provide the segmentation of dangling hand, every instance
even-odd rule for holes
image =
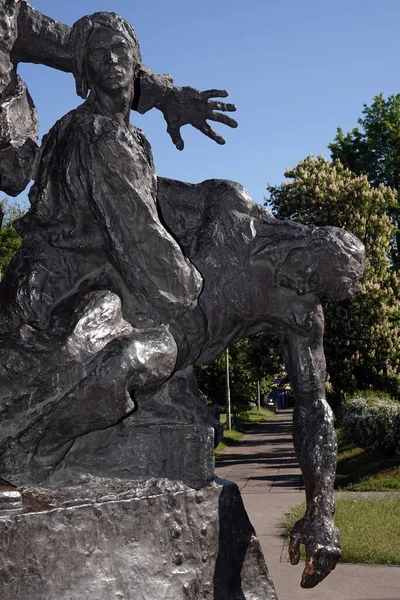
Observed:
[[[290,536],[289,552],[291,564],[295,565],[298,564],[300,557],[300,544],[304,543],[306,551],[306,561],[301,582],[301,587],[306,588],[311,588],[315,586],[325,578],[335,567],[341,556],[339,540],[339,532],[333,521],[333,519],[324,514],[310,518],[306,513],[305,517],[296,522],[292,529]]]

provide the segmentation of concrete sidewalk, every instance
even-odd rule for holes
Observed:
[[[294,452],[291,439],[292,411],[282,411],[270,422],[256,426],[254,432],[245,435],[240,445],[228,448],[221,454],[216,457],[216,472],[219,477],[233,481],[240,487],[245,506],[261,544],[271,576],[274,582],[279,600],[374,600],[400,600],[400,567],[367,566],[348,564],[339,564],[327,578],[315,588],[308,590],[299,587],[303,565],[291,566],[288,557],[287,545],[282,536],[282,522],[285,513],[305,499],[300,470]]]

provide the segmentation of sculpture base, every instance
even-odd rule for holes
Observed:
[[[215,437],[213,428],[200,425],[162,424],[133,426],[130,420],[126,419],[116,426],[103,431],[96,431],[76,440],[68,453],[49,479],[51,485],[70,485],[88,478],[88,473],[97,477],[110,477],[134,479],[155,478],[164,478],[181,481],[185,484],[196,489],[206,486],[214,479],[214,441]]]
[[[0,597],[26,600],[84,600],[88,598],[130,600],[230,600],[236,598],[246,600],[276,600],[276,595],[257,540],[244,508],[237,485],[219,480],[198,491],[165,479],[153,479],[140,483],[108,479],[94,479],[89,485],[54,490],[49,488],[22,488],[23,507],[0,511],[0,553],[5,558],[0,568]]]

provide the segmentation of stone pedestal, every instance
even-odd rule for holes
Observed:
[[[118,478],[136,479],[141,478],[165,478],[181,481],[187,485],[197,489],[207,485],[214,479],[214,428],[201,425],[161,424],[132,426],[128,419],[114,427],[101,431],[97,431],[77,439],[70,450],[50,478],[51,485],[56,485],[75,482],[82,478],[86,479],[88,474],[102,477],[112,475]]]
[[[256,536],[249,521],[236,485],[218,480],[198,491],[165,479],[153,479],[136,483],[120,480],[93,479],[89,485],[60,489],[38,488],[21,488],[23,504],[13,503],[13,508],[0,510],[0,597],[9,600],[161,600],[277,600]]]

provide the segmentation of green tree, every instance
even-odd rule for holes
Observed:
[[[339,159],[343,165],[358,175],[366,175],[371,184],[376,187],[381,184],[391,187],[399,193],[400,189],[400,94],[389,96],[387,100],[381,94],[375,97],[371,106],[365,105],[362,112],[363,116],[358,119],[359,126],[346,134],[339,127],[333,143],[329,145],[333,161]],[[400,234],[399,230],[400,216],[400,209],[397,196],[390,200],[386,208],[393,221],[396,229],[391,250],[392,260],[395,268],[400,268]]]
[[[253,336],[247,340],[247,355],[252,367],[252,371],[259,380],[264,379],[267,381],[267,386],[269,391],[276,377],[281,376],[285,369],[282,358],[279,339],[264,333],[260,333]]]
[[[7,199],[3,199],[0,203],[0,279],[3,274],[11,259],[16,250],[21,246],[21,239],[13,225],[14,221],[22,215],[24,211],[17,205],[8,201]]]
[[[247,408],[250,402],[255,402],[257,397],[257,381],[260,381],[261,394],[265,394],[270,390],[275,374],[281,370],[279,363],[268,356],[262,359],[260,353],[265,351],[265,344],[259,341],[248,338],[231,345],[229,349],[231,402],[235,413]],[[207,397],[212,404],[225,405],[226,401],[226,377],[225,352],[209,366],[196,367],[196,371],[199,387]],[[272,373],[268,369],[276,369]]]
[[[337,160],[332,163],[321,157],[316,158],[311,156],[303,160],[294,168],[285,173],[286,181],[278,187],[269,186],[269,203],[276,216],[318,226],[328,225],[342,227],[356,235],[365,244],[368,260],[366,274],[359,293],[340,303],[323,302],[326,317],[325,348],[330,382],[338,398],[357,389],[373,388],[399,394],[399,380],[398,369],[400,354],[399,325],[400,305],[400,281],[389,260],[390,247],[394,226],[386,211],[387,206],[395,202],[396,192],[383,184],[373,187],[365,176],[358,176],[347,169]]]
[[[209,365],[199,366],[195,368],[199,389],[205,394],[209,403],[218,405],[219,406],[225,406],[226,402],[226,386],[225,363],[225,354],[221,354],[214,362]]]

